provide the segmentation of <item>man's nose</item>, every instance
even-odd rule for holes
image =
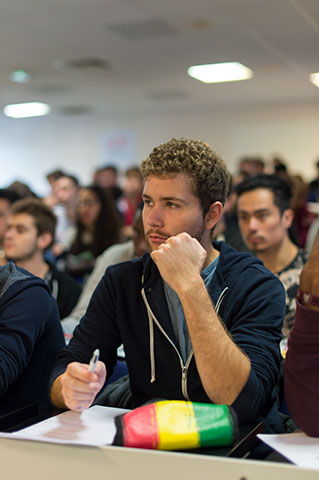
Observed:
[[[249,224],[248,224],[250,232],[251,231],[256,231],[258,228],[258,221],[253,215],[249,220]]]
[[[149,213],[148,219],[148,223],[150,226],[163,227],[164,223],[163,214],[161,207],[158,207],[154,206]]]
[[[13,233],[13,229],[12,227],[8,227],[8,228],[5,233],[5,238],[12,238],[14,231]]]

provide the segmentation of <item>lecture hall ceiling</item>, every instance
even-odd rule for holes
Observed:
[[[309,82],[309,73],[319,71],[319,0],[84,0],[0,0],[0,108],[9,103],[39,100],[52,105],[52,115],[110,115],[197,109],[221,109],[278,104],[319,103],[319,89]],[[242,82],[206,85],[186,75],[186,69],[193,64],[235,61],[239,61],[253,70],[253,79]],[[11,71],[20,68],[31,74],[30,82],[24,84],[12,83],[9,78]]]

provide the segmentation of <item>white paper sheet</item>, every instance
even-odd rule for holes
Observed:
[[[46,442],[65,444],[71,444],[95,446],[111,445],[116,431],[115,426],[114,417],[122,414],[129,410],[99,406],[94,406],[89,409],[85,410],[81,413],[67,411],[38,423],[19,431],[12,433],[6,433],[0,432],[0,437],[5,438],[23,439]]]
[[[296,433],[275,435],[259,434],[257,435],[262,441],[297,465],[302,467],[314,469],[319,469],[319,438],[310,437],[301,432]]]

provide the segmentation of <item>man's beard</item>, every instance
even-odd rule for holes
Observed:
[[[31,250],[23,255],[16,254],[15,256],[13,253],[13,257],[9,255],[8,256],[7,258],[14,261],[16,263],[29,261],[29,260],[33,259],[34,256],[38,249],[37,245],[36,247],[35,245]]]

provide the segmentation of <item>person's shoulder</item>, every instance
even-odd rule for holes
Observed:
[[[222,275],[226,283],[236,289],[239,288],[242,292],[250,290],[256,287],[261,288],[264,284],[266,288],[274,289],[274,291],[282,291],[282,285],[280,281],[270,270],[266,268],[261,260],[251,253],[247,252],[239,252],[224,242],[220,242],[220,259],[219,263]]]
[[[220,251],[220,262],[219,260],[220,267],[225,273],[232,276],[236,276],[241,273],[246,271],[248,267],[249,268],[256,268],[261,271],[269,272],[264,266],[262,261],[250,252],[240,252],[225,242],[221,241],[222,242],[214,242],[213,244],[216,249]]]
[[[5,295],[12,291],[17,292],[26,288],[37,285],[49,291],[46,282],[40,278],[34,275],[28,271],[16,266],[13,262],[10,262],[0,268],[0,297]]]
[[[27,318],[30,324],[44,325],[51,317],[55,321],[59,319],[57,311],[56,303],[50,292],[49,288],[45,281],[40,278],[35,276],[29,272],[10,263],[4,267],[0,267],[0,307],[6,308],[9,307],[13,313],[18,307],[20,310],[22,305],[24,317]],[[34,312],[42,313],[38,315]]]
[[[306,262],[309,255],[305,250],[300,249],[299,248],[297,253],[291,262],[279,272],[276,272],[276,275],[280,278],[284,275],[295,272],[295,274],[299,276],[300,272],[300,271],[304,266]]]

